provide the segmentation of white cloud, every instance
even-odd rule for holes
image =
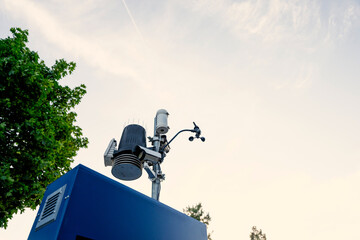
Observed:
[[[121,48],[119,44],[114,43],[114,40],[107,36],[101,36],[97,39],[86,38],[85,36],[78,33],[62,23],[61,19],[56,18],[52,13],[45,8],[43,8],[41,4],[34,2],[22,0],[3,0],[4,6],[8,12],[19,18],[25,18],[28,23],[37,30],[50,42],[62,49],[74,58],[81,58],[93,66],[115,75],[124,77],[128,77],[135,80],[138,74],[136,70],[128,63],[141,62],[143,58],[142,54],[139,51],[134,45],[134,41],[130,41],[126,44],[127,48]],[[114,52],[121,53],[121,56],[114,54]],[[92,8],[87,5],[88,10]],[[128,46],[133,44],[133,48]]]
[[[317,40],[321,41],[338,38],[338,35],[344,36],[354,23],[359,21],[358,17],[360,6],[358,3],[350,1],[343,2],[340,7],[330,2],[322,3],[320,1],[300,0],[293,0],[289,1],[283,0],[250,0],[237,2],[226,0],[211,0],[213,1],[198,0],[194,5],[192,1],[187,5],[194,11],[204,16],[216,18],[227,28],[240,38],[244,39],[253,36],[259,37],[264,41],[276,42],[279,41]],[[328,18],[326,10],[332,14]],[[330,6],[324,9],[325,4]],[[337,19],[335,24],[334,19]]]
[[[353,27],[360,26],[360,4],[355,2],[354,3],[350,3],[341,5],[333,8],[329,11],[329,15],[327,23],[327,31],[326,40],[332,42],[332,41],[345,38],[352,29]]]

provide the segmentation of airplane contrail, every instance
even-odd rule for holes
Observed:
[[[141,38],[144,43],[145,43],[145,42],[144,38],[137,25],[126,3],[125,0],[122,0],[122,1],[127,12],[137,32]]]

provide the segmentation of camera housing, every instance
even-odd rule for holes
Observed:
[[[156,151],[149,149],[145,147],[141,146],[137,145],[139,146],[136,146],[134,153],[140,161],[144,162],[145,161],[149,161],[153,163],[157,163],[161,161],[162,157],[162,154]]]
[[[157,111],[155,119],[155,127],[156,133],[161,134],[165,134],[167,133],[169,129],[168,124],[168,117],[169,113],[164,109],[161,109]]]

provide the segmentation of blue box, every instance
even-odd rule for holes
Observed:
[[[50,239],[67,240],[77,239],[104,240],[112,240],[116,239],[127,240],[207,240],[206,225],[184,214],[105,176],[98,173],[82,165],[79,165],[49,185],[45,193],[36,218],[28,238],[30,240]]]

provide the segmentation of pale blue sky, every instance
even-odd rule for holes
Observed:
[[[205,143],[187,141],[188,136],[180,136],[172,145],[172,149],[162,166],[167,178],[162,185],[161,202],[181,211],[187,205],[202,202],[213,218],[210,228],[215,239],[247,239],[252,226],[256,225],[267,233],[269,239],[284,240],[325,239],[329,240],[348,239],[359,239],[360,216],[360,194],[358,190],[360,181],[360,84],[358,79],[360,74],[360,2],[353,0],[336,1],[284,0],[231,1],[227,0],[191,0],[151,1],[135,0],[126,2],[134,21],[130,18],[122,0],[40,1],[0,0],[0,38],[8,36],[10,27],[29,29],[29,47],[34,50],[50,65],[60,58],[77,62],[76,72],[62,82],[73,86],[84,83],[89,91],[77,109],[79,124],[90,141],[89,149],[81,150],[73,165],[81,163],[112,178],[109,168],[104,168],[102,155],[110,139],[119,137],[126,122],[144,122],[150,136],[153,130],[153,117],[158,109],[163,108],[169,110],[170,138],[180,129],[192,127],[192,121],[197,122],[207,139]],[[0,239],[23,239],[27,237],[36,214],[28,211],[10,221],[8,230],[0,230]],[[145,174],[140,180],[124,183],[145,194],[150,195],[150,183]]]

